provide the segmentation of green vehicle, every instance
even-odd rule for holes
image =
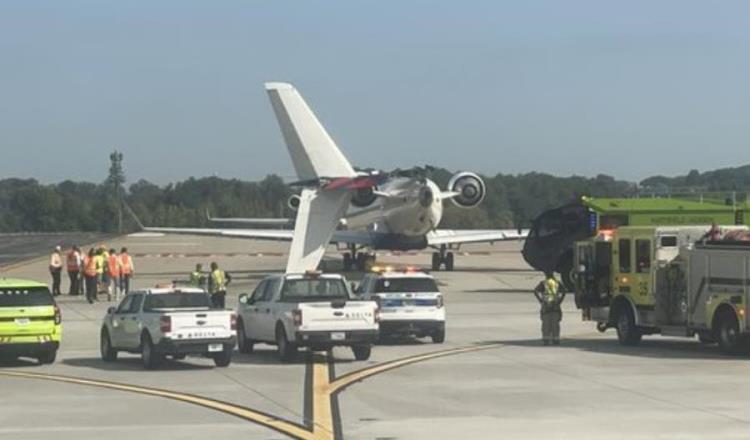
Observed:
[[[20,279],[0,278],[0,357],[5,358],[29,357],[36,358],[42,364],[54,363],[62,335],[61,312],[46,284]]]

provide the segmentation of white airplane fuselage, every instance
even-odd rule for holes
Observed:
[[[443,208],[440,189],[432,180],[415,178],[398,177],[389,179],[377,189],[378,196],[368,206],[360,207],[350,205],[342,222],[348,230],[366,230],[373,233],[390,234],[415,237],[423,237],[430,231],[437,228],[442,218]]]

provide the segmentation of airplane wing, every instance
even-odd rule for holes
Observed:
[[[503,241],[524,239],[528,234],[528,230],[520,230],[509,229],[507,230],[436,230],[427,234],[428,245],[433,246],[474,243]]]
[[[270,240],[291,241],[293,237],[293,231],[289,229],[232,229],[210,228],[186,228],[164,227],[142,227],[141,230],[147,232],[194,235],[214,236],[240,238]]]
[[[352,193],[346,190],[328,191],[323,191],[304,189],[300,196],[300,204],[293,233],[293,237],[286,269],[286,273],[300,273],[310,270],[316,270],[325,252],[327,246],[331,241],[335,230],[349,205]]]

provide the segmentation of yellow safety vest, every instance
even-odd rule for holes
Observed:
[[[212,281],[212,286],[211,291],[212,293],[220,291],[226,291],[226,276],[224,271],[220,269],[216,269],[211,273]]]
[[[194,285],[199,286],[202,284],[203,274],[202,272],[198,271],[193,271],[190,275],[190,283]]]
[[[553,303],[557,301],[558,297],[559,289],[559,284],[554,278],[550,278],[545,280],[544,284],[545,290],[545,302],[549,303]]]
[[[103,274],[104,272],[105,259],[103,255],[95,255],[94,259],[96,266],[96,273],[99,274]]]

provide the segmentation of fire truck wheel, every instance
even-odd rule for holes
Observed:
[[[642,335],[640,331],[635,324],[635,321],[632,310],[623,303],[619,309],[616,325],[618,339],[621,345],[628,346],[635,346],[640,342]]]
[[[728,312],[720,314],[718,318],[719,320],[718,326],[719,344],[720,350],[726,354],[738,354],[741,345],[739,329],[739,324],[734,313]]]

